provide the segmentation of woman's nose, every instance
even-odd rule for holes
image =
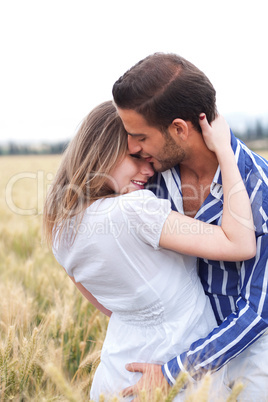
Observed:
[[[144,160],[141,160],[142,166],[141,172],[144,176],[145,175],[149,177],[152,177],[154,174],[155,173],[150,163]]]
[[[130,153],[133,154],[140,152],[142,149],[142,148],[137,140],[130,135],[128,135],[128,148]]]

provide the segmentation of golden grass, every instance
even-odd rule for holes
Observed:
[[[268,150],[264,150],[260,151],[257,151],[255,152],[262,156],[266,159],[268,160]]]
[[[89,400],[89,392],[94,370],[98,362],[108,320],[105,316],[98,312],[81,296],[63,270],[56,262],[50,250],[41,243],[41,215],[45,193],[60,160],[60,156],[29,156],[25,157],[0,157],[0,167],[1,171],[0,184],[1,197],[0,206],[1,219],[0,226],[0,380],[0,401],[12,400],[17,401],[48,401],[57,400],[80,401]],[[24,213],[34,212],[33,215],[25,215]]]
[[[99,360],[100,352],[105,335],[108,319],[92,307],[79,293],[64,271],[56,262],[51,252],[41,241],[41,221],[45,194],[53,178],[61,157],[57,156],[10,156],[0,158],[0,212],[1,216],[0,227],[0,395],[0,401],[12,400],[17,401],[87,401],[94,372]],[[156,390],[154,400],[173,400],[174,392],[167,396]],[[206,396],[206,383],[203,387]],[[141,399],[148,400],[145,394]],[[268,151],[263,154],[268,156]],[[192,397],[188,400],[196,400]]]

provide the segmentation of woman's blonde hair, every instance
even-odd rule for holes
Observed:
[[[43,220],[44,234],[48,244],[52,244],[54,240],[54,229],[58,228],[59,240],[64,230],[69,228],[72,219],[72,227],[78,227],[82,219],[85,208],[98,199],[114,195],[114,192],[108,184],[109,173],[119,160],[126,154],[127,148],[127,135],[120,118],[112,101],[107,101],[94,108],[87,116],[82,123],[77,133],[67,148],[46,199],[44,210]]]

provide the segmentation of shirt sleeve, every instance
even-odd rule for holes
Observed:
[[[218,370],[230,360],[234,358],[259,338],[268,329],[268,234],[267,225],[268,221],[267,214],[267,197],[265,196],[267,189],[263,187],[255,194],[255,198],[252,204],[252,208],[256,229],[257,251],[255,257],[242,263],[240,273],[240,293],[236,303],[236,310],[231,314],[216,328],[205,338],[198,340],[192,344],[187,351],[175,357],[166,364],[162,366],[162,371],[166,379],[170,385],[174,384],[176,378],[181,371],[188,371],[194,380],[198,380],[208,371],[214,372]],[[251,177],[251,185],[254,187],[258,182],[257,178]],[[251,201],[254,197],[251,194]]]
[[[157,198],[150,190],[140,190],[128,194],[121,198],[120,209],[127,219],[129,228],[133,231],[138,238],[144,242],[150,245],[155,249],[159,249],[159,242],[163,226],[171,210],[171,205],[169,200]]]
[[[181,371],[188,371],[192,378],[196,380],[200,379],[207,371],[217,371],[230,360],[235,357],[256,340],[267,330],[268,324],[268,296],[267,292],[268,270],[268,234],[257,238],[257,254],[255,259],[243,262],[242,269],[245,274],[241,290],[241,294],[237,302],[237,307],[236,311],[227,317],[219,327],[215,328],[207,337],[193,343],[188,350],[162,366],[162,372],[170,385],[174,384],[176,378]]]

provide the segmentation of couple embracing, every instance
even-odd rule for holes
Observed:
[[[143,388],[154,386],[173,386],[180,372],[188,372],[188,382],[196,385],[207,372],[212,372],[211,400],[225,399],[236,380],[242,381],[245,387],[240,395],[240,401],[268,401],[268,307],[267,286],[268,282],[267,187],[268,162],[251,151],[233,135],[224,119],[217,113],[214,88],[206,76],[194,65],[177,55],[157,53],[142,60],[129,70],[113,85],[113,100],[99,105],[85,118],[78,132],[68,147],[47,198],[44,213],[44,223],[48,240],[52,244],[55,257],[85,297],[110,318],[99,366],[96,371],[91,390],[91,399],[98,401],[101,392],[111,398],[115,395],[131,399]],[[88,232],[79,228],[95,225],[105,225],[105,231]],[[183,390],[176,398],[184,400]]]

